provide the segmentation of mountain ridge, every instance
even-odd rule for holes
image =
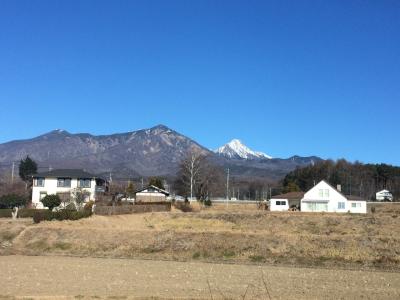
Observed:
[[[258,177],[276,180],[282,177],[288,172],[299,166],[304,166],[319,158],[285,159],[270,158],[259,154],[258,159],[245,159],[238,157],[231,158],[219,155],[211,151],[194,140],[162,124],[150,128],[106,135],[93,135],[89,133],[71,133],[62,129],[57,129],[30,139],[16,140],[0,144],[0,163],[6,163],[18,161],[28,155],[42,166],[50,166],[54,168],[82,168],[95,173],[101,174],[112,173],[122,178],[145,176],[161,176],[170,177],[176,175],[180,162],[190,150],[195,150],[210,157],[219,166],[232,169],[232,175],[239,177]],[[253,153],[260,153],[253,151],[249,149]]]

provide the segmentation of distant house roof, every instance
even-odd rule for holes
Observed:
[[[297,200],[301,200],[304,196],[305,193],[303,192],[291,192],[287,193],[273,196],[270,198],[275,199],[280,199]]]
[[[163,194],[167,196],[169,196],[169,193],[166,191],[153,185],[149,185],[149,186],[143,188],[136,191],[136,193],[138,193],[142,192],[146,190],[150,190],[152,192],[158,192]]]
[[[99,178],[99,177],[93,174],[87,172],[81,169],[56,169],[46,172],[44,172],[33,175],[33,178],[43,177],[50,178],[62,177],[73,178]]]
[[[382,192],[382,194],[386,193],[390,193],[390,191],[385,189],[383,190],[382,190],[378,192],[377,193],[377,194],[381,194]]]

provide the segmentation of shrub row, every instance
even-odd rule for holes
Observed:
[[[19,209],[18,214],[18,218],[32,218],[35,212],[40,211],[42,210],[40,210],[36,209],[24,208],[23,209]],[[12,209],[0,209],[0,218],[11,218],[12,216]],[[44,210],[42,211],[47,211],[48,210]]]
[[[11,218],[12,216],[12,209],[0,209],[0,218]]]
[[[36,210],[33,215],[33,219],[34,223],[39,223],[42,221],[49,221],[56,220],[60,221],[65,220],[76,220],[89,217],[93,214],[90,210],[75,211],[71,210],[61,210],[56,212],[52,212],[48,210]]]
[[[11,209],[15,207],[20,207],[26,205],[28,199],[27,197],[23,195],[12,194],[8,194],[6,195],[2,195],[0,198],[0,209]]]

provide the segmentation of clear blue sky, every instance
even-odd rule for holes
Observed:
[[[192,138],[209,148],[215,148],[234,138],[239,138],[250,147],[279,158],[294,155],[318,155],[323,157],[400,164],[400,0],[306,1],[94,1],[30,1],[1,0],[0,8],[0,142],[32,137],[60,127],[74,133],[83,132],[102,134],[130,131],[164,124]]]

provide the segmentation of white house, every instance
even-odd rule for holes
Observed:
[[[348,213],[346,212],[355,213],[367,213],[366,201],[360,200],[351,200],[325,181],[323,180],[316,185],[303,195],[305,196],[301,200],[301,211],[306,212],[331,212]]]
[[[376,193],[376,200],[379,201],[393,201],[393,197],[392,193],[389,192],[391,191],[389,191],[385,189],[381,191]]]
[[[106,187],[106,181],[94,175],[79,169],[56,169],[51,171],[33,175],[32,202],[32,206],[36,208],[44,208],[44,207],[41,201],[46,195],[55,194],[59,195],[63,199],[71,199],[73,190],[79,188],[88,193],[87,194],[86,202],[91,200],[95,201],[96,196],[96,192],[104,192]]]
[[[136,194],[135,203],[157,203],[164,202],[166,201],[169,194],[168,192],[155,186],[151,185],[149,186],[141,189],[137,191],[136,190]]]

